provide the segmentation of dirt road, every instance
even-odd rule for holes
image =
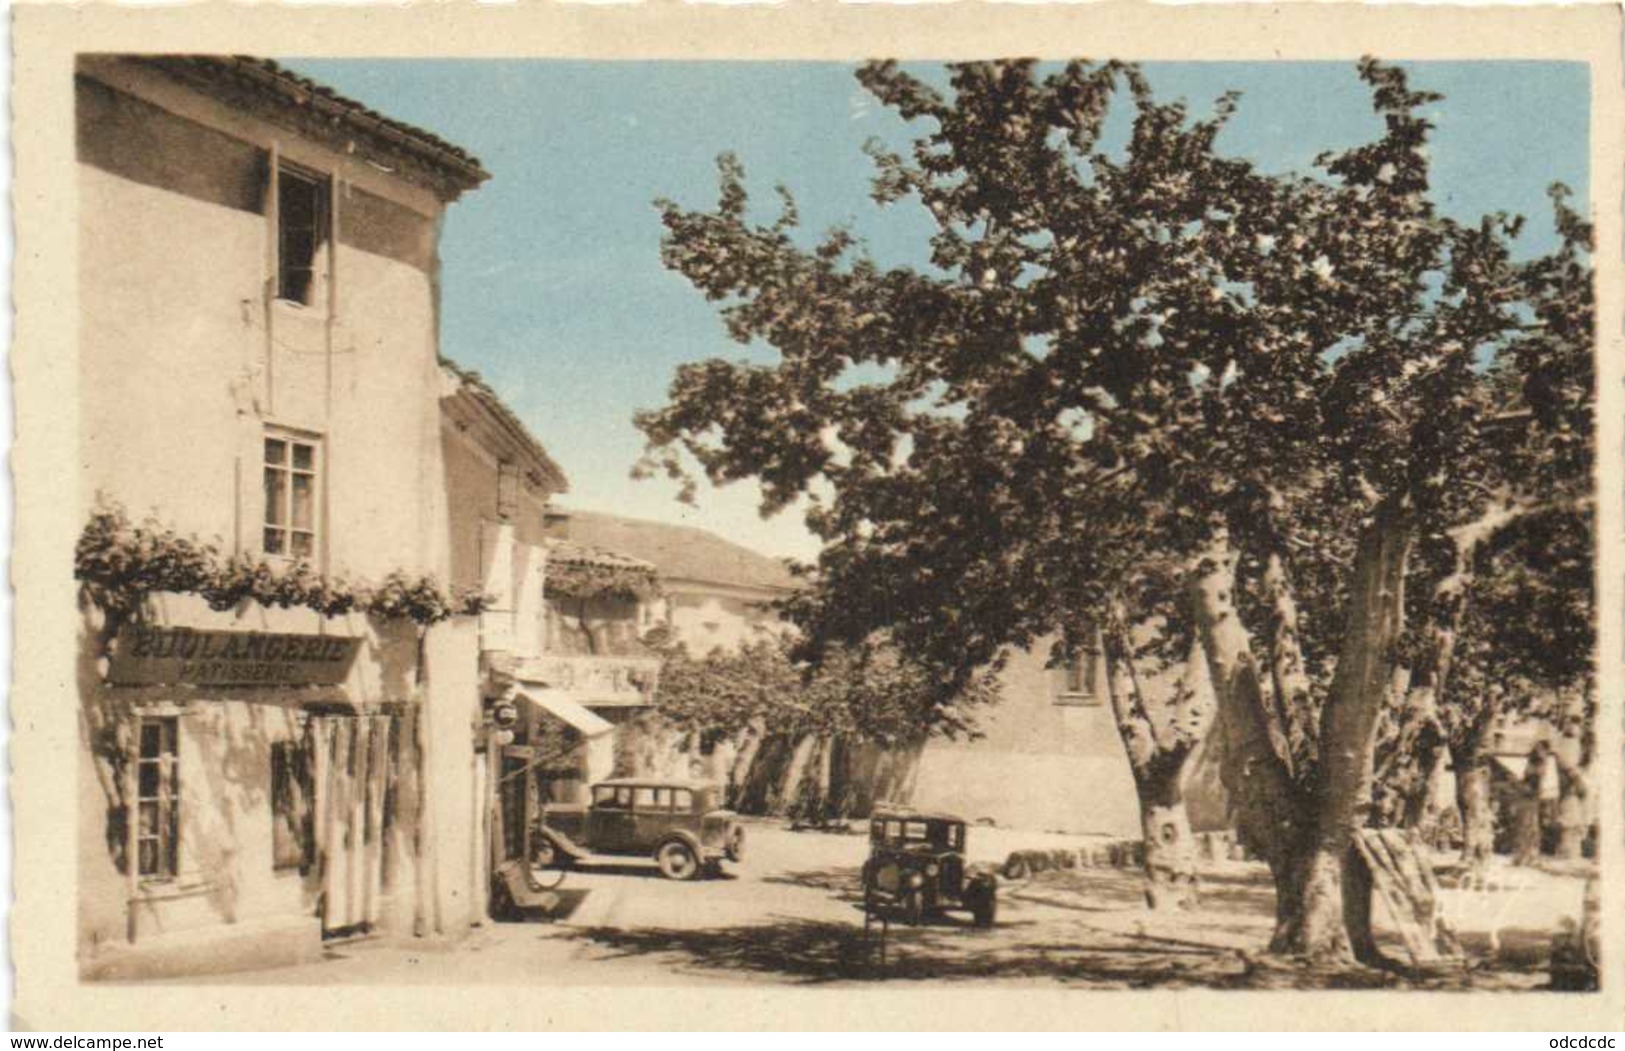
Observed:
[[[1144,909],[1135,871],[1077,868],[1001,885],[998,923],[992,930],[976,930],[963,914],[950,914],[917,928],[893,926],[885,938],[865,934],[857,877],[868,846],[863,836],[791,832],[771,823],[752,825],[748,857],[722,878],[683,883],[661,879],[651,862],[583,866],[569,873],[561,887],[562,906],[553,920],[487,924],[463,941],[447,946],[366,942],[330,946],[322,962],[302,967],[223,976],[221,981],[296,983],[463,983],[581,985],[706,981],[811,984],[976,979],[1110,988],[1401,985],[1416,983],[1414,978],[1364,969],[1311,973],[1260,965],[1253,957],[1268,941],[1274,898],[1262,865],[1241,863],[1218,865],[1205,879],[1202,909],[1162,916]],[[1545,983],[1545,952],[1558,917],[1578,912],[1578,880],[1520,869],[1521,883],[1506,890],[1456,896],[1449,902],[1457,927],[1481,966],[1420,980],[1426,986],[1532,989]],[[972,829],[971,860],[993,860],[1014,846],[1045,845],[1043,839],[994,830]]]

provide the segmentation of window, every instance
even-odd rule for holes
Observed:
[[[298,741],[274,742],[271,751],[271,799],[273,822],[273,869],[277,871],[292,870],[307,871],[314,860],[312,785],[307,749]]]
[[[1087,706],[1097,703],[1094,688],[1094,663],[1090,654],[1077,654],[1054,673],[1055,691],[1054,703],[1061,705]]]
[[[651,787],[640,787],[635,789],[634,802],[635,807],[641,810],[652,809],[656,808],[656,790]]]
[[[144,717],[137,720],[138,747],[136,808],[137,812],[136,847],[139,875],[157,879],[173,878],[177,874],[179,827],[178,723],[177,717]]]
[[[594,793],[594,807],[626,810],[632,808],[632,788],[624,786],[598,786]]]
[[[313,559],[315,551],[318,449],[315,440],[271,433],[264,439],[264,468],[265,511],[263,544],[265,553],[303,560]]]
[[[500,519],[508,520],[517,516],[519,508],[520,484],[519,470],[516,464],[505,461],[498,464],[497,513]]]
[[[674,808],[679,812],[690,812],[693,808],[693,797],[691,792],[686,789],[674,789],[673,802]]]
[[[320,177],[288,166],[280,166],[277,175],[278,266],[277,297],[286,301],[310,305],[315,294],[317,264],[327,237],[327,182]]]

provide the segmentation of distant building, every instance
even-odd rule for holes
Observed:
[[[1047,668],[1048,643],[1041,643],[1030,653],[1016,653],[1003,673],[1001,703],[973,713],[981,737],[974,740],[931,739],[924,746],[911,777],[903,779],[897,792],[915,805],[952,811],[972,820],[988,818],[1002,825],[1131,836],[1140,834],[1139,807],[1132,776],[1106,693],[1100,663],[1084,656],[1068,668]],[[648,561],[659,573],[664,595],[635,609],[640,628],[666,622],[696,656],[787,629],[771,606],[791,594],[799,584],[782,562],[697,528],[590,512],[554,510],[550,514],[550,534]],[[621,610],[619,634],[630,635],[631,604]]]
[[[438,422],[437,237],[447,206],[488,177],[476,159],[427,132],[384,117],[267,61],[235,57],[81,55],[75,77],[79,218],[79,494],[83,508],[121,506],[169,536],[125,567],[156,582],[130,610],[87,601],[80,641],[79,957],[86,977],[136,977],[270,965],[319,954],[321,940],[361,931],[454,936],[479,918],[468,731],[477,706],[473,621],[455,618],[424,629],[404,616],[312,607],[310,592],[287,602],[257,601],[253,590],[281,577],[322,581],[329,600],[343,582],[447,580],[450,552]],[[190,535],[217,546],[217,560],[239,572],[206,600],[196,581],[164,569],[160,549]]]
[[[638,606],[636,628],[644,632],[658,624],[667,624],[694,656],[701,656],[716,648],[735,649],[744,643],[782,632],[785,628],[772,604],[791,595],[798,584],[783,560],[772,558],[699,528],[593,512],[554,509],[549,518],[549,535],[566,541],[635,558],[655,566],[661,585],[661,595]],[[634,625],[623,625],[617,630],[628,631]]]
[[[1132,774],[1107,694],[1102,662],[1083,655],[1068,667],[1048,668],[1048,645],[1041,642],[1031,653],[1014,653],[1001,677],[1001,698],[997,704],[971,713],[982,737],[974,740],[929,739],[921,754],[912,799],[914,805],[951,811],[973,821],[988,819],[1000,825],[1032,829],[1135,836],[1140,832],[1139,807]]]

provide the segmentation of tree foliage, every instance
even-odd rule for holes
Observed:
[[[682,476],[689,456],[714,483],[757,478],[769,513],[805,499],[807,523],[823,542],[813,586],[791,607],[810,654],[884,631],[946,690],[1057,631],[1063,653],[1086,646],[1100,622],[1155,624],[1169,652],[1199,634],[1213,673],[1242,831],[1272,860],[1283,911],[1276,944],[1338,950],[1337,865],[1370,808],[1376,731],[1400,660],[1413,662],[1436,693],[1480,552],[1535,508],[1582,511],[1589,478],[1592,392],[1589,228],[1554,190],[1561,249],[1530,264],[1513,259],[1522,219],[1497,213],[1468,224],[1440,215],[1432,202],[1427,144],[1439,95],[1413,89],[1404,70],[1366,58],[1357,66],[1384,130],[1374,141],[1321,155],[1312,174],[1269,173],[1218,150],[1219,135],[1240,101],[1225,94],[1205,117],[1157,98],[1136,66],[1078,61],[1044,74],[1029,60],[950,65],[947,94],[889,61],[864,65],[857,79],[919,132],[906,152],[871,144],[876,202],[921,205],[934,223],[927,267],[881,267],[841,228],[803,244],[792,198],[773,222],[754,217],[739,161],[724,156],[717,207],[699,211],[662,201],[663,259],[719,307],[731,338],[776,352],[772,365],[710,360],[679,367],[665,407],[638,415],[650,446],[645,468]],[[1106,114],[1119,103],[1132,108],[1127,142],[1106,141]],[[1581,664],[1583,637],[1556,639]]]
[[[928,670],[903,658],[893,647],[831,653],[816,669],[794,659],[791,642],[777,637],[758,639],[734,650],[716,649],[702,657],[691,656],[681,644],[668,644],[657,635],[649,640],[664,656],[656,714],[671,727],[714,740],[733,736],[751,727],[770,727],[774,733],[793,738],[805,735],[842,736],[885,746],[915,744],[930,734],[953,736],[971,733],[975,708],[992,700],[996,688],[989,676],[978,677],[951,707],[940,704]]]

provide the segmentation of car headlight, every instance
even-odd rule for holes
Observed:
[[[927,876],[934,877],[938,875],[940,870],[939,865],[933,862],[927,865],[925,872]]]
[[[908,881],[911,887],[918,887],[922,885],[924,881],[922,874],[918,872],[911,872]]]

